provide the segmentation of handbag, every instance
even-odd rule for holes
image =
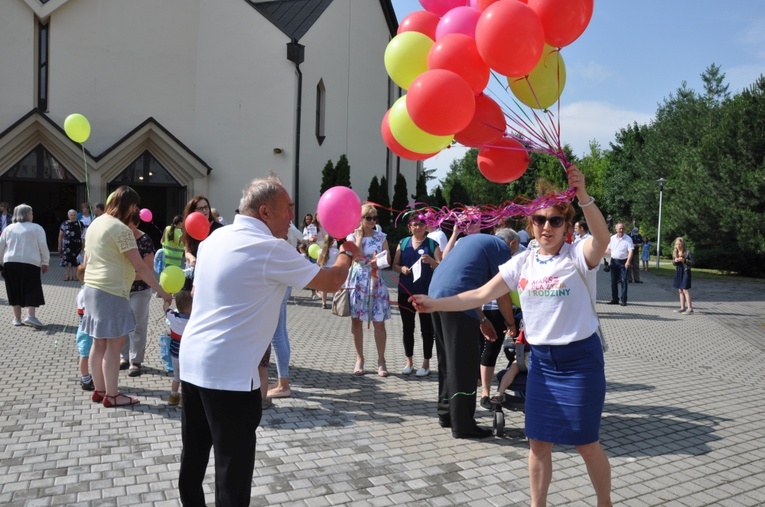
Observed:
[[[342,289],[335,293],[333,299],[331,309],[331,314],[342,317],[348,317],[351,315],[350,304],[350,300],[349,289]]]

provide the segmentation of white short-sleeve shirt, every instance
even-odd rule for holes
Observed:
[[[626,234],[620,238],[617,233],[610,237],[609,247],[610,253],[612,259],[625,260],[628,258],[630,252],[634,249],[634,245],[632,239]]]
[[[288,286],[306,287],[321,269],[300,255],[287,241],[274,237],[263,222],[250,216],[236,215],[233,224],[217,230],[213,239],[201,242],[198,253],[194,281],[194,298],[191,315],[184,332],[179,355],[181,380],[204,388],[234,391],[251,391],[260,387],[258,366],[276,330],[281,302]]]
[[[564,243],[557,257],[539,256],[542,263],[537,260],[538,250],[528,250],[515,256],[509,261],[499,267],[499,271],[509,288],[518,290],[522,308],[527,342],[533,345],[564,345],[587,338],[597,330],[599,320],[593,310],[592,300],[595,296],[597,266],[591,270],[587,265],[583,250],[584,242],[574,246]]]

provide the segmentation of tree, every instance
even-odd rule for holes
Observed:
[[[378,179],[375,174],[372,179],[369,186],[367,200],[371,202],[379,202],[380,196],[380,184]]]
[[[409,203],[408,196],[408,192],[406,178],[400,173],[398,173],[394,187],[394,194],[392,203],[392,207],[396,216],[397,216],[408,207]],[[408,228],[404,220],[399,220],[392,234],[392,241],[389,239],[389,245],[399,243],[397,242],[408,234]]]
[[[706,99],[710,105],[717,104],[730,98],[730,95],[728,91],[730,85],[724,84],[725,74],[720,72],[721,67],[713,63],[701,74],[701,78],[704,85]]]
[[[417,178],[416,183],[415,193],[410,196],[416,202],[424,203],[428,203],[427,180],[427,176],[424,170],[419,173]],[[394,190],[394,202],[395,200],[395,188]]]
[[[347,158],[345,154],[340,156],[340,157],[335,167],[335,185],[340,186],[347,186],[348,188],[352,188],[350,178],[350,166]]]
[[[443,194],[441,186],[436,186],[430,196],[430,200],[429,202],[432,207],[439,209],[447,205],[447,201]]]
[[[390,196],[387,178],[384,175],[380,180],[380,186],[379,201],[376,203],[381,206],[378,210],[378,223],[382,228],[384,232],[390,230],[391,222],[391,214],[390,210],[391,206]]]
[[[322,171],[322,181],[320,189],[320,194],[323,194],[327,190],[335,185],[336,178],[335,175],[335,169],[332,160],[328,160],[324,167]]]

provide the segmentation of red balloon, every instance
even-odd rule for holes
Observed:
[[[385,114],[381,124],[381,131],[382,137],[387,147],[398,156],[404,158],[411,160],[423,160],[436,155],[438,153],[422,154],[408,150],[402,146],[398,142],[394,137],[390,129],[389,122],[389,117],[390,109]]]
[[[397,34],[408,31],[415,31],[423,34],[435,41],[435,37],[436,29],[440,20],[439,16],[427,11],[415,11],[406,16],[398,27]]]
[[[447,13],[450,10],[457,7],[466,5],[466,0],[420,0],[420,3],[424,9],[435,14],[440,17]]]
[[[477,8],[482,11],[483,11],[498,0],[475,0],[476,8]]]
[[[508,183],[516,180],[522,176],[527,169],[530,162],[530,157],[525,147],[519,142],[511,138],[502,138],[490,147],[480,148],[477,158],[478,167],[480,171],[487,180],[497,183]]]
[[[447,70],[435,69],[427,71],[416,78],[408,90],[406,102],[407,110],[414,124],[422,130],[430,134],[440,136],[452,135],[464,129],[470,122],[473,116],[475,108],[475,100],[473,91],[465,80],[455,73]]]
[[[455,135],[455,140],[464,145],[464,146],[479,147],[490,145],[501,138],[504,134],[506,127],[506,120],[503,112],[500,106],[493,100],[484,94],[481,94],[475,97],[475,113],[469,125],[464,129]]]
[[[442,37],[430,50],[427,61],[429,69],[442,69],[452,71],[464,79],[472,89],[474,94],[480,94],[488,83],[490,76],[490,68],[483,60],[478,52],[475,40],[467,35],[454,33]]]
[[[517,0],[513,1],[503,0],[491,5],[481,14],[476,29],[476,40],[478,51],[486,63],[493,69],[503,75],[511,77],[519,77],[528,74],[538,62],[543,52],[545,39],[544,29],[538,15],[527,5]]]
[[[591,19],[594,7],[594,0],[528,0],[529,7],[535,11],[539,17],[544,28],[546,42],[551,46],[558,48],[569,45],[583,33]]]
[[[210,223],[205,215],[200,212],[191,212],[186,218],[184,224],[186,232],[193,238],[202,241],[209,235],[210,229]]]

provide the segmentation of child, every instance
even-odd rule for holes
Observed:
[[[650,258],[650,249],[652,245],[646,238],[643,244],[641,258],[643,267],[642,270],[647,271],[649,270],[648,265]]]
[[[501,403],[504,399],[504,392],[507,390],[521,370],[518,364],[516,354],[516,358],[502,376],[498,387],[498,391],[496,396],[491,399],[492,403]],[[515,343],[526,344],[523,330],[516,340]],[[526,369],[528,369],[529,357],[528,351],[524,356],[524,361]]]
[[[339,253],[339,248],[335,245],[336,240],[329,235],[325,235],[324,244],[320,252],[317,260],[317,264],[324,269],[326,269],[334,265],[335,262]],[[327,310],[330,306],[327,303],[327,292],[321,292],[322,308]]]
[[[82,287],[76,297],[77,310],[80,320],[76,334],[76,343],[80,357],[79,362],[79,368],[81,375],[81,389],[87,391],[94,391],[94,384],[91,376],[89,373],[89,355],[92,345],[92,337],[82,331],[82,326],[81,322],[84,314],[84,296]],[[80,264],[77,268],[77,276],[80,282],[84,286],[85,264]]]
[[[168,398],[168,405],[182,405],[182,400],[179,392],[180,382],[179,353],[181,338],[189,319],[192,307],[192,297],[190,292],[182,290],[174,295],[177,310],[169,310],[169,304],[165,303],[164,307],[167,321],[170,327],[170,334],[171,338],[170,347],[170,353],[173,365],[173,373],[174,377],[171,386],[171,393]]]

